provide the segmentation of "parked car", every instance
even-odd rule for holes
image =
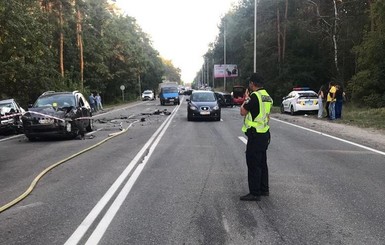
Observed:
[[[242,86],[234,85],[233,88],[232,92],[234,104],[239,105],[243,104],[243,103],[245,99],[245,94],[246,88]]]
[[[214,92],[217,98],[218,102],[221,107],[225,107],[229,106],[233,107],[234,105],[233,98],[230,93],[226,92]]]
[[[319,109],[318,101],[318,97],[317,93],[313,91],[308,88],[294,88],[292,92],[290,92],[287,96],[283,97],[283,100],[280,107],[281,113],[289,112],[292,116],[293,115],[298,112],[310,112],[317,113]]]
[[[145,100],[153,100],[155,99],[154,92],[150,90],[145,90],[142,94],[142,98],[143,102]]]
[[[194,90],[189,99],[186,99],[187,105],[187,117],[188,121],[196,119],[213,119],[220,122],[221,114],[221,109],[218,103],[218,101],[213,91],[198,90]]]
[[[25,111],[14,99],[9,99],[5,100],[1,100],[0,103],[0,132],[1,134],[13,132],[16,133],[22,132],[22,122],[21,118]]]
[[[32,141],[37,138],[56,137],[74,138],[79,135],[84,135],[85,131],[91,132],[93,127],[92,122],[92,113],[90,105],[82,94],[78,91],[70,92],[57,92],[49,91],[44,93],[43,93],[22,117],[24,132],[27,138]]]

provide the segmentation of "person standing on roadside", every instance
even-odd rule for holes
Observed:
[[[336,98],[335,100],[336,92],[336,87],[334,82],[330,82],[329,85],[329,89],[327,97],[327,101],[329,102],[329,108],[328,106],[329,112],[329,118],[330,120],[334,120],[336,119],[335,114],[335,108]]]
[[[260,201],[262,196],[269,196],[268,168],[267,163],[267,151],[270,141],[269,120],[269,116],[273,101],[271,97],[263,87],[264,83],[263,78],[256,73],[253,73],[249,79],[249,90],[250,94],[246,93],[246,99],[240,108],[240,113],[244,118],[244,123],[242,130],[248,138],[246,149],[246,160],[248,171],[248,180],[249,192],[246,196],[241,196],[239,200],[246,201]]]
[[[91,109],[92,112],[96,112],[96,108],[95,105],[96,107],[95,101],[96,103],[93,93],[91,93],[89,97],[89,102]]]
[[[102,100],[100,95],[98,92],[97,95],[95,97],[96,106],[97,110],[103,110],[103,108],[101,100]]]
[[[342,110],[343,102],[345,98],[345,93],[340,85],[337,85],[336,88],[336,97],[335,112],[335,117],[336,119],[340,119],[342,115]]]
[[[318,92],[318,103],[319,107],[318,114],[318,118],[322,118],[323,112],[323,108],[324,92],[324,86],[322,85]]]

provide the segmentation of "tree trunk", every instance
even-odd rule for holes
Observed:
[[[84,82],[83,78],[84,76],[84,67],[83,54],[83,50],[82,31],[82,26],[81,24],[82,18],[79,7],[78,9],[77,7],[77,43],[79,50],[80,69],[80,78],[81,88],[81,92],[84,92],[84,87],[83,82]]]
[[[369,7],[370,11],[370,15],[371,27],[371,32],[374,32],[375,23],[374,23],[373,8],[373,4],[374,0],[368,0]]]
[[[286,0],[285,3],[285,20],[284,25],[283,36],[282,53],[282,61],[283,63],[285,59],[286,43],[286,36],[288,21],[288,0]]]
[[[59,17],[60,35],[60,46],[59,54],[60,72],[62,77],[64,78],[64,41],[63,24],[63,6],[61,2],[59,4]]]
[[[338,74],[339,70],[338,65],[338,53],[337,36],[336,38],[337,32],[337,28],[338,22],[337,24],[338,18],[338,13],[337,9],[336,0],[333,0],[334,8],[334,25],[332,39],[333,37],[334,53],[334,58],[335,66]]]
[[[278,58],[278,62],[280,66],[281,63],[281,32],[280,28],[281,30],[280,23],[280,17],[279,4],[277,1],[277,10],[276,8],[277,14],[277,44]]]

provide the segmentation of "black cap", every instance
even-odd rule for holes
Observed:
[[[249,78],[249,81],[256,85],[260,87],[264,85],[264,81],[262,77],[257,73],[253,73]]]

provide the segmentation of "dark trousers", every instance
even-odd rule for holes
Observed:
[[[335,114],[336,118],[341,118],[342,112],[342,110],[343,100],[339,99],[336,100],[335,110]]]
[[[270,140],[270,133],[265,134],[259,134],[255,137],[251,136],[248,136],[248,140],[246,150],[246,161],[248,169],[248,180],[249,190],[251,194],[255,195],[259,195],[263,192],[268,192],[269,190],[268,170],[267,161],[267,155],[266,151]]]

